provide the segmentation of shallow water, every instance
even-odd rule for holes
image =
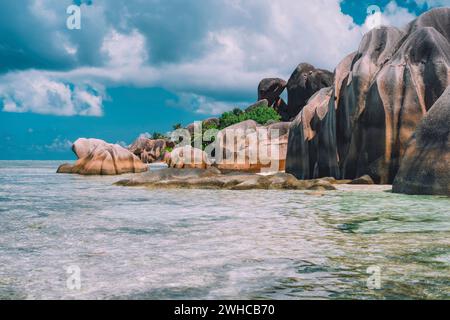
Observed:
[[[126,177],[87,177],[54,174],[60,162],[19,161],[0,161],[0,299],[107,299],[112,298],[127,299],[308,299],[312,298],[335,299],[423,298],[428,299],[450,299],[450,198],[441,197],[396,195],[389,192],[389,186],[356,187],[346,185],[343,190],[328,192],[277,191],[149,190],[142,188],[113,187],[112,183]],[[70,290],[67,286],[69,266],[78,266],[81,272],[81,290]],[[368,267],[380,267],[381,289],[372,290],[367,287]]]

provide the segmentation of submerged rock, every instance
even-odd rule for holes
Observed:
[[[64,164],[58,168],[57,173],[66,173],[86,175],[115,175],[127,173],[137,173],[147,171],[146,165],[139,160],[136,156],[126,149],[119,145],[115,144],[109,144],[102,140],[94,139],[87,139],[81,138],[74,143],[72,149],[79,159],[74,165]]]
[[[444,195],[450,196],[450,86],[429,111],[417,128],[407,148],[398,173],[393,185],[393,191],[396,193],[417,194]]]
[[[143,186],[151,188],[212,189],[241,190],[263,189],[264,190],[337,190],[329,181],[323,180],[297,180],[294,176],[285,173],[281,173],[265,176],[255,174],[233,173],[224,174],[216,168],[212,167],[205,170],[199,169],[167,169],[150,172],[128,180],[123,180],[116,183],[116,185],[123,186]]]

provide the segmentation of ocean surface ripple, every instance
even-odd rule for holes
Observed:
[[[396,195],[391,193],[389,186],[347,186],[338,191],[324,192],[282,191],[153,190],[118,187],[111,184],[126,177],[88,177],[55,174],[56,169],[61,162],[47,161],[0,161],[0,299],[348,299],[450,299],[450,199],[445,197]],[[80,270],[81,288],[76,291],[67,286],[67,267],[76,266]],[[380,289],[368,288],[369,267],[379,268]]]

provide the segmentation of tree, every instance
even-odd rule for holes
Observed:
[[[281,120],[281,116],[273,108],[266,106],[260,106],[244,112],[237,108],[230,112],[224,112],[220,118],[220,125],[219,129],[223,129],[232,125],[248,120],[253,120],[262,125],[264,125],[270,121],[274,121],[277,122]]]
[[[175,123],[172,127],[174,131],[175,130],[182,129],[183,128],[182,124],[178,123],[176,125]]]
[[[154,140],[163,139],[167,139],[167,137],[165,135],[158,132],[154,132],[152,135],[151,139]]]

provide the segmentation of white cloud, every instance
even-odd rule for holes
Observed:
[[[255,100],[258,82],[265,77],[280,77],[287,80],[298,63],[309,62],[318,67],[333,70],[342,58],[357,48],[365,28],[354,23],[352,17],[342,14],[339,0],[276,0],[219,0],[198,4],[189,2],[186,15],[177,7],[181,19],[171,16],[174,4],[151,0],[144,7],[139,0],[116,1],[114,7],[107,1],[100,0],[88,7],[83,7],[83,28],[97,40],[99,58],[103,63],[84,64],[69,71],[31,71],[10,75],[17,88],[7,82],[5,77],[0,78],[0,97],[4,100],[4,111],[49,113],[61,115],[102,115],[103,94],[93,94],[84,88],[85,81],[101,84],[105,87],[128,85],[142,87],[162,87],[179,95],[179,100],[169,104],[189,108],[199,113],[217,114],[240,104],[248,104]],[[392,1],[385,9],[382,18],[383,24],[404,25],[415,16]],[[65,34],[60,41],[68,55],[77,57],[84,52],[83,41],[77,44],[77,38]],[[34,0],[39,16],[52,16],[51,8],[54,0]],[[182,58],[165,59],[164,54]],[[166,50],[161,58],[161,47]],[[185,47],[179,46],[179,42],[186,43]],[[160,10],[152,10],[155,4]],[[71,82],[75,87],[71,87],[66,84]],[[21,85],[22,80],[29,85]],[[43,81],[38,86],[35,81]],[[445,2],[441,0],[427,2]]]
[[[387,5],[382,12],[376,13],[373,15],[368,16],[363,26],[363,31],[366,32],[375,27],[380,25],[393,26],[400,28],[404,27],[416,17],[413,13],[409,12],[408,9],[399,6],[395,1],[390,1]]]
[[[62,116],[72,116],[76,115],[89,116],[102,116],[102,108],[103,94],[88,86],[78,86],[61,81],[57,79],[52,79],[37,71],[27,71],[29,72],[10,73],[0,77],[0,98],[3,103],[3,111],[8,112],[18,112],[16,113],[31,112],[41,114],[50,114]]]
[[[169,100],[165,103],[169,106],[187,109],[192,110],[199,114],[220,114],[228,110],[230,110],[236,107],[241,107],[245,106],[247,102],[233,103],[222,101],[215,100],[207,97],[191,93],[178,93],[178,100]]]
[[[45,145],[44,148],[49,151],[56,152],[64,152],[70,150],[73,144],[73,142],[67,139],[63,139],[63,138],[59,136],[53,140],[51,144]]]
[[[106,64],[110,67],[139,67],[143,65],[147,59],[146,42],[144,36],[136,30],[134,30],[129,34],[122,34],[112,29],[111,31],[104,39],[101,48],[101,52],[106,55],[107,59]]]

